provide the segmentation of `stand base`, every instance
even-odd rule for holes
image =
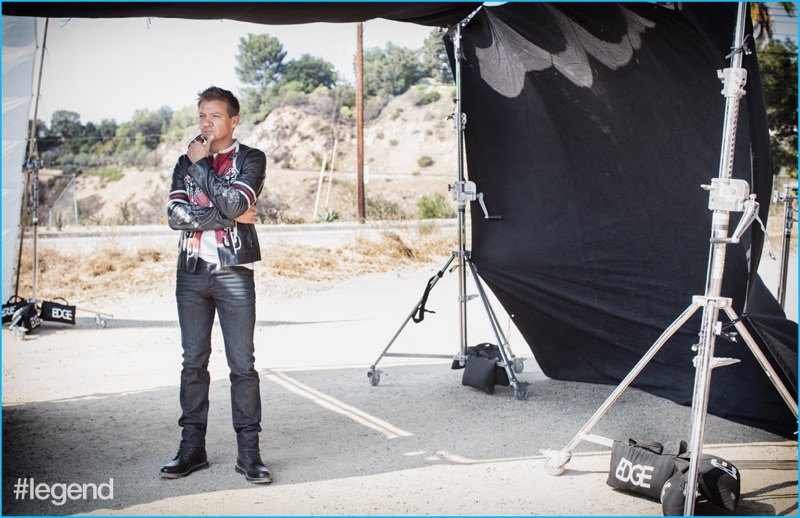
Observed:
[[[507,340],[499,326],[494,312],[479,281],[475,268],[469,259],[469,251],[454,251],[448,260],[435,276],[431,278],[424,294],[376,360],[368,370],[367,375],[372,386],[379,386],[382,371],[376,367],[383,357],[406,357],[451,359],[464,365],[466,361],[466,338],[462,336],[461,351],[454,355],[410,353],[392,353],[388,351],[407,324],[416,314],[424,312],[424,304],[430,291],[443,276],[454,259],[459,258],[459,264],[469,271],[478,290],[478,295],[468,297],[463,292],[460,297],[460,302],[464,304],[474,298],[480,298],[498,343],[502,359],[498,361],[498,365],[506,369],[509,380],[509,384],[513,387],[516,399],[521,400],[527,399],[529,382],[519,381],[514,374],[524,371],[524,359],[513,355]],[[466,328],[466,315],[462,307],[462,330]]]
[[[715,322],[719,311],[724,311],[745,342],[796,418],[798,414],[797,404],[767,359],[758,347],[752,336],[731,307],[731,300],[726,298],[713,298],[697,296],[693,300],[693,304],[665,331],[577,434],[568,445],[559,450],[547,449],[539,450],[545,458],[544,468],[549,475],[558,476],[562,474],[571,458],[571,453],[583,440],[609,447],[613,445],[613,439],[590,434],[591,430],[658,351],[670,338],[700,307],[704,308],[704,320],[711,313]],[[705,428],[705,403],[707,399],[707,391],[699,390],[696,381],[694,392],[692,409],[693,417],[691,429],[693,437],[690,445],[691,461],[696,465],[702,450],[702,440],[695,437]],[[694,366],[697,371],[705,370],[709,371],[739,361],[727,358],[714,358],[712,346],[703,348],[709,357],[706,365],[702,365],[700,352],[694,360]],[[696,480],[696,472],[692,480]]]

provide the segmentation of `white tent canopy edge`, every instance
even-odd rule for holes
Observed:
[[[26,151],[28,123],[33,96],[34,70],[36,51],[36,18],[3,16],[2,21],[2,234],[2,301],[6,301],[12,296],[15,270],[16,253],[20,230],[20,213],[24,188],[23,173],[23,162]]]

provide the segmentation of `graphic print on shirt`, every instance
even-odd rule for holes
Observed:
[[[237,142],[236,147],[229,152],[216,154],[213,158],[214,170],[219,177],[223,189],[228,189],[232,186],[239,174],[239,170],[236,166],[236,159],[239,155]],[[230,248],[234,253],[242,246],[235,223],[234,227],[215,230],[215,241],[218,248],[225,246]],[[190,205],[209,207],[213,205],[207,194],[202,191],[187,172],[184,181]],[[184,246],[188,258],[199,254],[203,231],[187,231]]]

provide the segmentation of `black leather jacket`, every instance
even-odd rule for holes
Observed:
[[[257,234],[254,225],[238,223],[234,219],[248,210],[261,193],[265,179],[266,157],[263,152],[240,143],[238,150],[232,157],[236,164],[230,174],[217,175],[211,158],[205,158],[193,164],[185,154],[178,159],[173,171],[167,211],[169,228],[181,231],[177,268],[192,272],[196,270],[198,250],[189,250],[187,245],[194,232],[223,229],[227,232],[223,247],[218,248],[221,266],[233,266],[260,261],[261,255]],[[209,207],[190,204],[192,197],[198,190],[206,194],[213,204]]]

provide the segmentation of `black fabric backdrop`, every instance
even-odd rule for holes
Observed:
[[[708,192],[700,187],[718,176],[725,101],[716,70],[728,67],[737,4],[575,4],[511,3],[483,10],[463,29],[462,96],[466,117],[465,146],[469,177],[483,194],[490,213],[502,215],[501,220],[485,220],[481,210],[472,210],[473,262],[516,323],[547,377],[618,385],[660,335],[692,302],[692,295],[704,295],[711,229]],[[788,436],[797,429],[796,420],[742,340],[735,345],[721,338],[716,340],[716,356],[741,358],[741,364],[714,370],[708,412]],[[728,246],[723,292],[741,316],[751,278],[749,324],[781,368],[791,389],[796,391],[797,331],[756,275],[749,276],[748,246],[760,251],[764,236],[758,229],[740,244]],[[744,59],[750,73],[739,119],[734,176],[751,182],[765,221],[772,187],[764,101],[754,54]],[[691,404],[694,376],[692,344],[697,342],[702,309],[669,340],[632,385],[682,404]],[[740,218],[731,214],[731,232]],[[753,273],[759,258],[753,255]]]
[[[503,215],[503,220],[483,220],[481,210],[473,211],[472,256],[480,274],[515,321],[546,375],[558,379],[617,384],[665,329],[690,305],[692,296],[704,294],[711,222],[707,192],[699,187],[717,176],[725,100],[715,71],[727,67],[737,4],[510,3],[481,10],[463,30],[463,108],[467,118],[465,146],[469,176],[484,194],[491,213]],[[144,16],[238,20],[267,24],[363,21],[378,17],[430,26],[454,26],[481,5],[477,3],[420,2],[198,3],[3,2],[3,15],[103,18]],[[749,301],[744,321],[796,395],[797,367],[797,325],[787,320],[777,302],[755,274],[764,236],[756,228],[742,244],[728,247],[723,295],[731,297],[738,315]],[[717,339],[717,355],[741,358],[743,363],[714,370],[709,412],[791,437],[797,422],[746,347]],[[750,73],[741,112],[735,160],[735,176],[749,181],[761,204],[761,218],[766,221],[772,179],[766,121],[755,54],[743,62]],[[697,341],[700,310],[639,375],[634,386],[683,404],[690,404],[693,381],[691,344]]]

